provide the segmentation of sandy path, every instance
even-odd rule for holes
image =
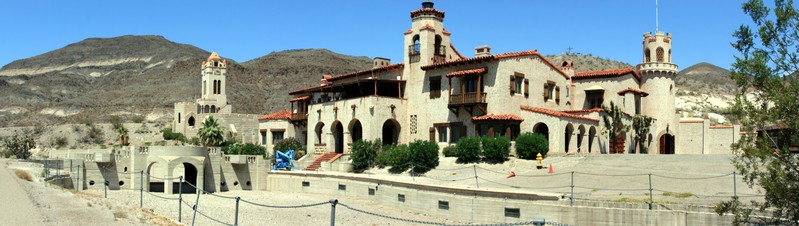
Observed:
[[[39,212],[28,195],[25,191],[20,183],[28,183],[18,179],[13,170],[3,166],[0,175],[0,205],[0,220],[2,220],[2,224],[9,225],[41,225],[44,219]],[[9,159],[0,159],[0,165],[4,166],[8,163]]]

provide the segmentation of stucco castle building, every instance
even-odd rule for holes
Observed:
[[[453,33],[446,29],[444,12],[433,7],[433,2],[424,2],[421,9],[410,12],[411,26],[404,33],[404,42],[398,48],[404,51],[402,62],[393,64],[387,59],[375,57],[373,69],[334,76],[324,75],[319,86],[292,91],[291,108],[259,118],[262,144],[271,148],[275,141],[287,137],[295,137],[306,142],[309,152],[322,153],[330,152],[347,153],[353,141],[380,139],[386,144],[408,143],[414,140],[432,140],[444,147],[466,136],[508,136],[513,140],[522,132],[533,132],[548,135],[550,154],[585,153],[637,153],[631,132],[624,134],[624,147],[610,148],[607,134],[601,122],[601,106],[614,102],[624,111],[628,125],[633,115],[641,114],[655,118],[647,143],[650,154],[711,153],[728,153],[730,144],[739,138],[739,126],[711,126],[707,119],[681,119],[675,108],[675,78],[679,66],[672,63],[672,36],[665,32],[645,33],[642,42],[642,62],[635,67],[575,73],[573,62],[552,62],[535,50],[496,54],[487,46],[475,47],[473,57],[469,58],[461,54],[452,42]]]

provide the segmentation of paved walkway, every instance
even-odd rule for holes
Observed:
[[[15,175],[14,170],[6,167],[8,163],[9,159],[0,159],[0,220],[0,224],[7,225],[41,225],[44,220],[38,209],[33,203],[27,192],[23,188],[19,183],[28,183],[25,181],[20,179]]]

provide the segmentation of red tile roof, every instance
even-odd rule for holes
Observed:
[[[266,115],[259,118],[258,117],[259,122],[261,120],[271,120],[290,119],[291,117],[291,113],[289,110],[285,109],[283,110]]]
[[[710,129],[727,129],[734,128],[734,126],[730,125],[724,125],[722,126],[709,126]]]
[[[505,114],[497,115],[493,114],[489,114],[487,115],[471,117],[473,121],[487,121],[491,120],[500,121],[524,121],[524,119],[516,115],[512,114]]]
[[[627,74],[632,73],[636,79],[640,80],[640,74],[631,67],[623,68],[606,70],[594,71],[578,72],[574,74],[573,79],[583,79],[596,78],[615,77],[622,76]]]
[[[428,29],[434,31],[435,29],[435,28],[428,24],[426,24],[420,28],[419,31],[424,31],[422,30]]]
[[[541,108],[537,108],[529,106],[520,106],[521,110],[525,110],[549,115],[557,117],[563,117],[577,119],[595,122],[600,122],[598,121],[600,120],[587,117],[581,116],[576,115],[563,112],[546,109]]]
[[[680,119],[680,123],[704,123],[705,120],[703,119]]]
[[[303,96],[301,97],[297,97],[290,100],[289,101],[289,102],[293,102],[298,101],[310,99],[310,96]]]
[[[587,113],[596,112],[600,112],[604,111],[600,108],[591,108],[593,109],[588,109],[570,110],[565,110],[562,112],[569,113]]]
[[[304,92],[314,90],[320,90],[331,87],[331,85],[327,84],[329,85],[322,85],[311,87],[295,90],[289,92],[290,95],[298,94]]]
[[[333,81],[346,78],[355,76],[360,75],[376,73],[393,69],[401,68],[405,67],[403,63],[400,63],[396,64],[365,70],[350,73],[334,76],[330,78],[327,78],[327,80],[332,82]]]
[[[444,35],[448,35],[448,36],[452,34],[452,33],[447,30],[442,28],[442,32]]]
[[[619,95],[622,95],[628,92],[632,92],[640,95],[643,97],[650,95],[648,93],[641,90],[630,87],[629,87],[626,89],[622,90],[616,93]]]
[[[466,57],[465,57],[459,53],[459,52],[454,46],[451,42],[450,45],[450,46],[454,53],[461,59],[466,59]]]
[[[478,68],[474,69],[471,69],[455,71],[451,72],[447,74],[447,77],[452,77],[468,75],[472,75],[485,73],[487,71],[486,68]]]
[[[511,58],[523,56],[535,56],[541,59],[553,69],[560,73],[563,76],[568,79],[570,77],[558,67],[550,61],[545,57],[540,54],[535,50],[528,50],[530,51],[514,52],[506,53],[470,58],[463,58],[452,61],[439,62],[427,65],[421,67],[422,70],[426,70],[440,68],[457,65],[461,65],[469,63],[474,63],[499,59]]]
[[[407,31],[402,34],[407,34],[405,35],[410,34],[412,33],[412,29],[408,29]]]
[[[423,8],[410,12],[411,19],[420,15],[433,15],[439,17],[443,19],[445,17],[445,13],[442,11],[432,8]]]

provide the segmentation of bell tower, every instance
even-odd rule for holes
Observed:
[[[414,65],[414,67],[418,67],[434,63],[447,61],[452,58],[449,50],[450,46],[450,37],[451,33],[444,29],[443,21],[446,13],[433,8],[434,3],[428,1],[421,4],[422,8],[411,12],[410,16],[412,20],[412,27],[404,33],[404,40],[405,54],[404,61],[406,65]]]
[[[201,68],[202,78],[202,92],[201,98],[197,101],[201,108],[200,112],[205,113],[216,113],[225,112],[229,113],[232,111],[231,107],[227,105],[226,88],[226,76],[227,62],[223,59],[214,51],[206,60],[202,62]]]
[[[674,80],[677,75],[678,66],[672,63],[672,41],[671,34],[658,31],[654,36],[649,32],[645,33],[643,37],[643,62],[636,67],[640,74],[640,86],[643,91],[649,93],[649,96],[642,98],[642,114],[655,118],[652,129],[652,144],[657,144],[660,137],[664,136],[673,137],[679,127],[679,117],[675,111],[675,94],[676,90]],[[658,153],[659,145],[652,145],[650,148],[650,153]]]

